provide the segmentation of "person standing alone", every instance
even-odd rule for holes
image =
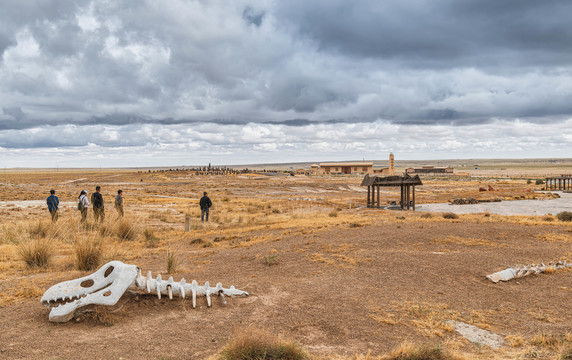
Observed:
[[[210,199],[207,195],[207,192],[204,192],[204,194],[199,203],[201,210],[201,221],[204,222],[208,222],[209,213],[209,209],[212,205],[212,201]]]
[[[55,196],[55,190],[51,189],[50,192],[51,195],[48,197],[46,201],[47,201],[48,209],[51,215],[52,221],[52,222],[56,222],[58,218],[58,210],[59,200],[57,196]]]
[[[105,217],[104,210],[104,203],[103,198],[101,192],[100,193],[101,188],[100,186],[96,186],[96,192],[93,193],[91,197],[91,201],[93,206],[94,215],[94,219],[97,223],[98,219],[101,223],[103,222]]]
[[[124,215],[123,205],[122,190],[118,190],[118,194],[115,199],[115,208],[117,211],[119,215],[119,217],[123,217]]]

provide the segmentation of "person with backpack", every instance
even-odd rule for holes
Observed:
[[[87,196],[87,192],[86,190],[82,190],[78,198],[79,198],[78,205],[78,210],[80,211],[81,215],[81,223],[85,223],[87,219],[87,213],[89,205],[89,202]]]
[[[96,190],[97,191],[92,194],[91,199],[93,207],[94,215],[94,219],[97,223],[98,219],[101,223],[103,222],[105,217],[104,208],[104,203],[103,198],[101,192],[100,193],[101,188],[100,186],[96,186]]]
[[[58,218],[58,210],[59,200],[57,196],[55,196],[55,190],[51,189],[50,192],[51,195],[46,200],[49,212],[50,212],[52,220],[52,222],[56,222]]]
[[[123,203],[122,190],[118,190],[118,194],[115,199],[115,208],[117,211],[119,215],[119,217],[123,217],[124,216]]]
[[[201,210],[201,221],[204,222],[208,222],[209,213],[209,209],[212,205],[212,201],[210,199],[207,195],[207,192],[204,192],[204,194],[199,203]]]

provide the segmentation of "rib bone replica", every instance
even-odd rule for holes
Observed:
[[[561,260],[556,263],[550,262],[547,266],[543,263],[535,265],[535,264],[516,266],[510,267],[506,269],[487,276],[486,277],[493,282],[497,283],[500,281],[508,281],[515,278],[519,278],[527,276],[533,274],[539,274],[548,271],[552,271],[559,270],[567,268],[572,268],[572,264],[568,264],[565,260],[563,261]]]
[[[194,280],[189,284],[183,279],[179,282],[175,282],[171,276],[168,280],[162,280],[160,273],[154,280],[149,271],[146,277],[141,275],[141,269],[135,265],[124,264],[120,261],[111,261],[92,274],[78,279],[58,283],[47,290],[41,298],[41,302],[50,308],[49,320],[53,322],[66,322],[73,318],[75,311],[88,305],[105,305],[112,306],[116,304],[126,291],[156,293],[159,299],[163,294],[169,297],[178,296],[184,299],[189,294],[192,298],[192,305],[196,308],[196,296],[206,296],[207,305],[211,307],[211,295],[220,296],[222,300],[226,305],[225,296],[248,296],[248,292],[235,289],[233,285],[227,289],[219,283],[214,287],[210,286],[208,282],[201,286]]]

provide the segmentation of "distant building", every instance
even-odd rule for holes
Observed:
[[[407,168],[405,171],[406,174],[452,174],[454,169],[451,167],[440,167],[428,166],[424,166],[420,168]]]
[[[319,174],[350,174],[354,175],[373,174],[373,162],[334,162],[330,163],[320,163],[319,168]]]
[[[316,175],[319,174],[319,165],[317,164],[312,164],[310,167],[310,172],[312,175]]]
[[[394,154],[390,152],[389,159],[389,166],[387,167],[375,167],[373,171],[375,174],[388,175],[395,175],[395,165]]]

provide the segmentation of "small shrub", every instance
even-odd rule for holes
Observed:
[[[203,244],[204,242],[205,241],[201,238],[197,238],[192,240],[191,239],[190,244]]]
[[[531,178],[530,180],[529,178],[526,183],[529,184],[533,183],[532,182]]]
[[[430,213],[424,213],[419,217],[423,218],[427,218],[425,219],[431,218],[434,216]]]
[[[309,355],[297,344],[293,342],[284,340],[270,333],[261,330],[250,328],[236,333],[223,349],[221,355],[222,359],[227,360],[254,360],[277,359],[300,360],[305,360],[310,359]]]
[[[483,216],[485,217],[489,217],[492,215],[487,211],[485,212],[484,212]]]
[[[279,256],[278,254],[271,254],[267,256],[264,256],[263,258],[263,262],[268,266],[278,265]]]
[[[351,228],[356,228],[361,227],[364,225],[357,223],[350,223],[349,226]]]
[[[100,264],[102,260],[103,256],[103,252],[101,242],[97,239],[91,238],[87,238],[79,239],[75,242],[73,249],[75,259],[74,260],[75,266],[77,270],[84,271],[90,271],[96,269]]]
[[[214,246],[214,243],[210,241],[205,241],[202,246],[204,248],[209,248]]]
[[[458,219],[458,215],[454,213],[450,212],[446,212],[448,213],[443,213],[443,218],[448,219]]]
[[[565,221],[567,222],[572,221],[572,212],[566,211],[564,211],[557,214],[557,218],[561,221]]]
[[[542,220],[547,222],[551,222],[555,220],[554,219],[552,216],[547,215],[543,217],[542,216]]]
[[[145,241],[146,246],[150,248],[155,247],[158,245],[160,239],[156,236],[152,228],[145,228],[143,232],[143,234]]]
[[[54,252],[49,239],[41,238],[37,238],[22,242],[18,247],[18,252],[20,256],[29,268],[40,268],[47,267],[49,264]]]
[[[272,213],[275,214],[279,214],[282,212],[278,209],[274,208],[273,210],[272,208]]]
[[[331,211],[328,215],[330,217],[336,217],[338,216],[338,212],[335,210]]]
[[[403,344],[391,353],[387,359],[390,360],[451,360],[456,358],[449,355],[442,350],[439,345],[433,346],[425,345],[419,346],[415,346],[408,344]]]
[[[541,185],[545,183],[544,180],[540,179],[536,179],[536,180],[535,184],[537,185]]]
[[[168,249],[167,254],[167,271],[170,275],[171,274],[176,272],[179,264],[178,265],[178,260],[176,252]]]
[[[34,224],[30,225],[29,225],[27,231],[31,239],[32,238],[46,238],[48,235],[50,231],[50,227],[51,223],[44,221],[39,221]]]
[[[131,241],[135,239],[137,235],[137,232],[134,224],[128,220],[122,219],[117,222],[114,228],[114,233],[118,236],[120,240]]]

